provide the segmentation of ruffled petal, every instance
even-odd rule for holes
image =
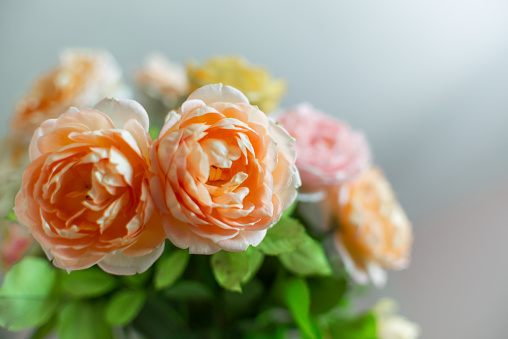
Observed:
[[[147,133],[149,129],[149,118],[145,109],[137,102],[133,100],[125,99],[105,98],[98,103],[94,108],[108,115],[113,121],[116,128],[124,128],[125,124],[131,119],[137,120],[145,130]]]
[[[98,264],[103,270],[109,273],[119,275],[131,275],[145,272],[161,255],[164,249],[164,243],[161,243],[160,245],[147,254],[140,256],[128,256],[121,252],[119,252],[105,256]]]

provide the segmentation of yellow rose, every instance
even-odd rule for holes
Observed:
[[[252,105],[258,106],[261,111],[268,113],[276,109],[283,94],[284,94],[286,87],[285,81],[281,79],[273,79],[268,71],[263,68],[250,65],[244,58],[237,56],[222,56],[209,59],[208,61],[201,65],[196,62],[188,63],[187,70],[191,87],[190,90],[193,91],[205,85],[220,83],[231,86],[236,88],[245,94]]]

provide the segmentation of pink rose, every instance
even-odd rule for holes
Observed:
[[[7,269],[11,267],[15,263],[23,258],[33,243],[33,238],[24,226],[14,223],[9,223],[5,228],[3,232],[3,238],[0,245],[0,250],[2,266]]]
[[[293,109],[287,110],[279,116],[278,120],[290,134],[296,139],[295,146],[298,155],[297,164],[302,180],[304,190],[317,190],[327,186],[340,184],[355,177],[369,166],[371,162],[370,150],[363,134],[352,130],[346,123],[324,114],[307,105],[301,105]]]
[[[103,99],[93,110],[72,108],[58,118],[45,121],[35,132],[30,145],[29,153],[31,162],[23,176],[21,189],[16,198],[15,213],[20,223],[28,228],[56,266],[69,270],[85,269],[97,263],[105,271],[115,274],[132,274],[146,270],[162,253],[165,236],[158,213],[153,212],[154,205],[149,192],[149,150],[151,142],[148,132],[148,114],[137,102],[129,100]]]
[[[262,241],[268,228],[278,221],[283,211],[289,207],[296,197],[300,182],[295,163],[294,139],[279,125],[271,121],[256,107],[250,105],[248,99],[239,91],[231,87],[217,84],[202,87],[191,94],[178,112],[170,112],[157,140],[153,144],[151,151],[152,171],[156,176],[152,179],[151,186],[154,198],[163,214],[163,223],[168,237],[177,247],[189,249],[189,253],[212,254],[222,249],[229,251],[245,251],[249,245],[256,246]]]

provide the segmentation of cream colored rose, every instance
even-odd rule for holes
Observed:
[[[262,241],[268,228],[278,221],[282,213],[295,200],[300,181],[295,164],[296,154],[293,147],[294,139],[279,125],[271,121],[240,92],[232,87],[216,84],[202,87],[190,95],[178,112],[170,112],[166,122],[151,150],[152,171],[155,175],[151,183],[154,198],[162,212],[164,226],[168,237],[177,247],[189,249],[189,253],[212,254],[222,249],[229,251],[245,251],[249,245],[256,246]]]
[[[379,339],[417,339],[420,335],[420,329],[418,325],[401,316],[396,314],[397,310],[397,305],[393,300],[387,299],[383,299],[378,302],[374,308],[374,313],[376,317],[377,333]]]
[[[335,234],[335,243],[342,257],[346,268],[354,280],[362,285],[371,280],[376,286],[382,286],[386,280],[386,275],[384,269],[403,269],[408,263],[410,250],[412,242],[412,227],[403,210],[397,201],[390,185],[379,168],[374,167],[363,173],[353,181],[343,184],[340,188],[338,195],[338,217],[340,225]]]
[[[20,223],[28,228],[56,266],[69,270],[85,269],[97,263],[105,271],[115,274],[132,274],[146,270],[162,253],[165,236],[159,216],[154,210],[149,190],[149,150],[151,142],[148,132],[148,114],[137,102],[129,100],[103,99],[93,110],[72,108],[58,118],[45,121],[35,132],[30,145],[30,163],[23,176],[22,187],[16,198],[15,213]]]
[[[29,139],[37,127],[45,120],[56,118],[71,107],[83,108],[92,106],[103,98],[117,94],[122,88],[120,68],[112,56],[107,52],[82,49],[70,49],[63,52],[60,57],[60,64],[50,72],[44,75],[36,81],[28,94],[17,103],[11,125],[13,134],[20,138]]]
[[[173,63],[161,54],[151,54],[146,60],[143,68],[136,73],[136,80],[141,88],[151,97],[162,101],[166,107],[174,107],[178,101],[189,93],[189,86],[186,69],[183,66]]]

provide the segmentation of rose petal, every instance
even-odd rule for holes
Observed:
[[[164,249],[164,243],[162,243],[156,248],[147,254],[140,256],[128,256],[121,252],[117,252],[116,254],[110,254],[104,257],[98,264],[103,270],[109,273],[119,275],[131,275],[145,272],[161,255]]]
[[[137,102],[133,100],[126,99],[104,98],[93,108],[108,115],[112,120],[116,128],[124,128],[125,124],[131,119],[137,120],[147,133],[149,129],[149,118],[145,109]]]
[[[249,104],[249,100],[247,98],[243,93],[236,89],[230,86],[225,86],[221,83],[215,84],[204,86],[196,90],[189,96],[187,100],[191,100],[195,99],[202,100],[205,104],[209,105],[216,102],[244,103]]]

